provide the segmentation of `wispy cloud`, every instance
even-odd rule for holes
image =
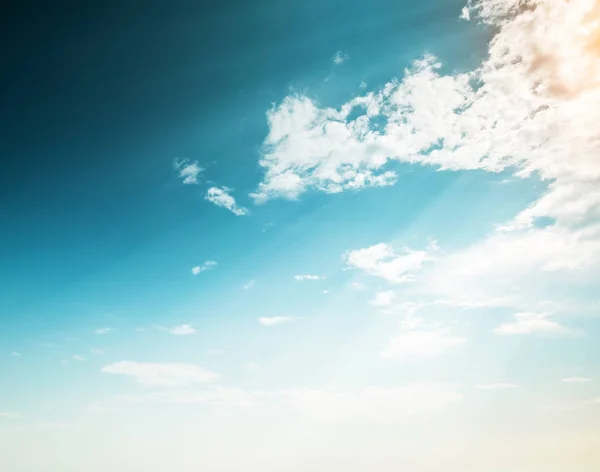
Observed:
[[[267,326],[272,326],[284,324],[292,322],[297,320],[297,317],[287,316],[276,316],[272,317],[262,317],[258,318],[258,322],[262,325]]]
[[[341,50],[338,50],[332,60],[335,66],[336,65],[340,65],[344,63],[349,58],[348,54]]]
[[[573,330],[549,319],[547,315],[538,313],[522,312],[514,315],[514,322],[506,323],[501,325],[494,330],[495,334],[506,335],[527,335],[532,334],[561,336],[574,334]]]
[[[492,383],[488,384],[483,384],[477,385],[476,389],[483,390],[502,390],[513,389],[518,387],[518,385],[513,383]]]
[[[386,348],[382,351],[381,356],[386,359],[393,360],[405,360],[413,358],[425,358],[438,356],[466,342],[465,338],[453,336],[442,330],[417,330],[404,332],[392,339]]]
[[[191,335],[196,333],[196,329],[191,326],[192,325],[186,324],[176,326],[172,327],[164,327],[158,326],[158,328],[171,334],[181,336],[187,335]]]
[[[100,328],[95,330],[95,333],[100,335],[104,335],[109,333],[115,331],[114,328],[106,327],[102,328]]]
[[[377,292],[374,298],[369,302],[373,305],[379,307],[386,307],[391,305],[395,297],[395,293],[390,290],[389,291]]]
[[[218,206],[225,208],[237,216],[242,216],[247,215],[250,213],[248,209],[237,204],[233,196],[230,195],[231,188],[223,187],[212,187],[208,189],[205,199]]]
[[[81,355],[71,355],[72,359],[79,362],[83,362],[87,361],[87,358]]]
[[[326,279],[326,276],[320,275],[312,275],[308,274],[306,275],[296,275],[295,274],[294,279],[298,281],[311,281],[322,280]]]
[[[202,265],[196,266],[191,269],[191,273],[194,275],[198,275],[202,272],[209,270],[217,266],[217,262],[211,260],[203,263]]]
[[[11,354],[11,356],[16,357],[21,357],[22,355],[22,354],[16,351],[12,351]]]
[[[245,290],[247,290],[253,287],[256,283],[256,281],[254,280],[249,280],[249,281],[245,283],[242,287]]]
[[[102,355],[104,354],[104,350],[96,348],[91,348],[89,352],[95,355]]]
[[[108,365],[102,368],[102,372],[132,377],[140,384],[151,387],[159,387],[182,386],[214,381],[218,378],[218,374],[205,369],[199,366],[191,364],[167,363],[149,363],[130,361],[123,361]]]
[[[17,419],[21,417],[21,415],[15,412],[7,411],[0,411],[0,418],[15,419]]]
[[[181,160],[183,161],[176,161],[175,165],[178,175],[182,180],[184,184],[197,184],[199,174],[204,170],[199,166],[197,161]]]
[[[563,378],[561,381],[564,383],[588,383],[592,381],[592,379],[587,377],[566,377],[568,378]]]
[[[434,254],[437,249],[437,245],[431,244],[426,250],[413,250],[405,248],[399,254],[389,245],[385,243],[380,243],[369,247],[348,252],[345,256],[346,261],[350,267],[360,269],[369,274],[375,276],[380,277],[392,283],[398,283],[407,282],[413,280],[416,274],[423,268],[426,263],[435,259]]]

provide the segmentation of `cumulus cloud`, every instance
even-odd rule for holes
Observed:
[[[597,23],[600,16],[599,2],[591,0],[552,1],[546,0],[472,0],[462,12],[463,19],[492,24],[495,32],[486,59],[471,72],[447,74],[434,56],[427,55],[411,64],[400,79],[392,80],[378,91],[362,94],[335,108],[322,107],[317,101],[301,95],[289,96],[266,114],[269,127],[260,162],[265,174],[253,196],[259,204],[273,198],[297,198],[309,189],[331,193],[393,184],[397,177],[393,162],[403,162],[446,170],[508,171],[520,178],[535,176],[547,187],[541,196],[514,218],[506,222],[481,243],[460,252],[439,270],[430,287],[451,303],[464,306],[482,306],[492,300],[497,304],[522,307],[538,299],[545,286],[575,283],[588,283],[600,274],[600,129],[600,35]],[[384,272],[376,261],[363,263],[364,270],[384,278],[402,280],[402,273]],[[385,245],[373,248],[392,260]],[[408,258],[420,269],[419,252]],[[545,218],[544,228],[537,224]]]
[[[523,312],[515,314],[513,322],[503,324],[493,330],[496,334],[505,335],[524,335],[533,334],[559,336],[569,335],[574,334],[572,330],[556,322],[549,319],[547,315],[538,313]]]
[[[298,281],[303,281],[308,280],[310,281],[323,280],[327,278],[325,276],[317,275],[312,275],[308,274],[306,275],[296,275],[295,274],[294,279]]]
[[[297,317],[285,316],[276,316],[272,317],[262,317],[258,318],[258,322],[262,325],[267,326],[272,326],[284,324],[292,322],[297,320]]]
[[[207,193],[205,199],[218,206],[225,208],[237,216],[241,216],[249,214],[249,210],[248,209],[238,205],[233,197],[229,193],[231,189],[224,187],[212,187],[207,190]]]
[[[415,330],[404,332],[392,339],[386,348],[382,351],[381,357],[392,360],[405,360],[413,358],[422,358],[439,356],[445,352],[466,342],[465,338],[453,336],[442,330]]]
[[[122,361],[105,366],[101,370],[106,373],[121,375],[132,377],[140,384],[151,387],[160,387],[183,386],[214,381],[219,375],[199,366],[191,364],[167,363],[149,363],[130,361]]]
[[[175,167],[178,174],[184,184],[197,184],[199,174],[204,170],[199,166],[197,161],[182,160],[175,163]]]
[[[201,273],[202,272],[209,270],[217,266],[217,262],[213,261],[207,261],[203,264],[198,266],[192,267],[191,271],[193,275],[197,275]]]
[[[433,244],[424,250],[412,250],[405,247],[399,254],[389,245],[385,243],[380,243],[369,247],[348,252],[345,256],[346,261],[350,267],[360,269],[371,275],[379,277],[393,283],[401,283],[413,280],[416,273],[420,271],[428,261],[434,260],[434,253],[437,247]]]

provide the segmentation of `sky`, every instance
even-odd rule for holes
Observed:
[[[600,469],[600,75],[600,3],[596,0],[429,0],[197,2],[18,2],[2,13],[0,183],[0,468],[3,472],[138,471],[361,472],[365,470],[431,472],[591,472]]]

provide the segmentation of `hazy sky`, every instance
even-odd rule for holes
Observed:
[[[428,0],[201,2],[19,2],[1,14],[2,47],[0,160],[0,469],[4,472],[206,471],[293,472],[398,472],[594,472],[600,468],[600,7],[598,0]]]

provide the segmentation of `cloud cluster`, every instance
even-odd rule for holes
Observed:
[[[217,266],[217,262],[213,261],[206,261],[205,263],[199,266],[196,266],[191,269],[191,271],[193,275],[197,275],[201,273],[202,272],[209,270]]]
[[[379,277],[393,283],[401,283],[413,280],[416,273],[420,271],[428,261],[432,261],[435,259],[434,254],[437,248],[436,244],[432,244],[427,248],[423,250],[414,250],[407,248],[402,249],[398,254],[390,245],[384,243],[380,243],[369,247],[348,252],[345,256],[346,261],[350,267],[363,270],[370,275]]]
[[[183,184],[197,184],[199,175],[204,169],[200,167],[197,161],[184,160],[175,163],[175,168],[179,176],[182,180]]]
[[[225,208],[237,216],[243,216],[249,214],[249,210],[237,204],[234,197],[230,195],[231,188],[223,187],[210,187],[207,191],[205,199],[210,202],[220,207]]]

